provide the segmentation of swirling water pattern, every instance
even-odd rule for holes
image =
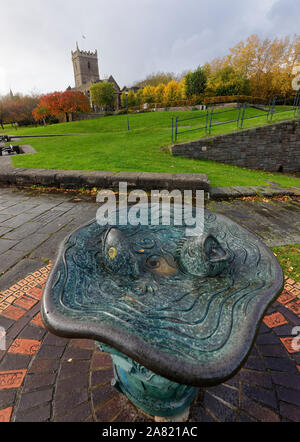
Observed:
[[[57,269],[57,278],[53,281],[52,291],[58,307],[68,315],[84,320],[107,321],[126,330],[155,347],[168,353],[192,362],[207,357],[211,357],[225,346],[233,332],[233,328],[241,326],[246,317],[250,315],[263,291],[272,285],[274,278],[274,270],[270,256],[254,235],[224,217],[205,211],[205,219],[204,230],[214,235],[231,256],[230,266],[223,273],[215,277],[195,278],[179,272],[167,277],[159,277],[148,271],[142,263],[146,256],[155,255],[173,258],[178,242],[185,234],[185,226],[117,226],[128,236],[141,263],[140,277],[136,279],[107,272],[101,261],[101,245],[103,232],[107,229],[94,222],[82,228],[69,237]],[[140,248],[146,253],[139,257]],[[238,318],[239,324],[235,325]]]

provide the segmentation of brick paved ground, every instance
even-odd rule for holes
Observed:
[[[42,324],[39,312],[42,293],[51,265],[48,260],[53,258],[58,244],[71,230],[94,216],[96,205],[85,201],[72,202],[71,196],[45,195],[33,198],[22,192],[14,193],[9,189],[0,189],[0,229],[9,229],[0,233],[1,259],[0,266],[7,269],[0,278],[0,349],[0,396],[0,421],[27,422],[37,421],[150,422],[153,418],[144,414],[111,387],[112,367],[110,356],[97,350],[94,341],[59,338],[49,333]],[[296,335],[300,326],[300,284],[287,278],[284,291],[268,310],[260,328],[258,336],[249,358],[244,366],[233,378],[218,386],[202,389],[191,408],[189,418],[190,422],[205,422],[300,421],[300,340]],[[233,203],[226,207],[228,211],[237,210]],[[240,206],[235,217],[241,217],[243,212]],[[218,203],[223,211],[225,204]],[[295,206],[294,216],[299,209]],[[290,232],[296,228],[289,226]]]
[[[300,196],[290,198],[286,197],[282,198],[272,199],[264,198],[259,201],[251,201],[251,198],[242,200],[220,201],[211,202],[210,209],[217,211],[236,221],[241,225],[260,236],[265,243],[270,247],[291,244],[300,243]]]
[[[95,217],[97,205],[90,201],[86,201],[82,198],[69,194],[40,194],[35,192],[21,191],[9,188],[0,188],[0,292],[12,285],[16,281],[47,264],[49,260],[54,258],[58,245],[71,231]]]

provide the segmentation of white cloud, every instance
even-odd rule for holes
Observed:
[[[3,37],[0,42],[0,94],[7,93],[10,85],[15,92],[19,91],[25,93],[36,89],[42,92],[65,89],[69,85],[74,86],[71,52],[77,41],[82,49],[98,49],[100,76],[112,74],[121,86],[131,84],[136,80],[142,79],[148,74],[159,71],[181,72],[188,69],[192,69],[217,56],[225,55],[230,47],[254,33],[258,33],[261,37],[274,36],[278,33],[291,34],[297,31],[300,6],[299,0],[249,0],[245,3],[238,0],[229,0],[225,2],[218,0],[186,0],[182,2],[178,0],[98,0],[53,0],[49,3],[44,0],[2,0],[1,11],[1,33]]]
[[[6,70],[2,67],[0,67],[0,83],[3,92],[8,92],[9,87],[7,79],[7,74]],[[1,90],[0,92],[1,94]]]

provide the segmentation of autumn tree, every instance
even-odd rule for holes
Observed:
[[[250,95],[250,88],[248,79],[243,76],[235,71],[232,67],[226,66],[218,71],[209,78],[208,86],[208,90],[212,95],[219,96],[245,95]]]
[[[43,107],[48,109],[49,110],[49,114],[53,116],[60,116],[63,112],[64,114],[64,110],[61,109],[60,99],[61,99],[62,92],[60,92],[54,91],[56,92],[46,94],[41,96],[37,107]],[[35,110],[32,112],[35,113]]]
[[[136,94],[136,106],[140,106],[143,102],[143,89],[139,89],[136,93],[135,96]]]
[[[179,83],[173,80],[168,83],[165,88],[164,95],[163,100],[164,98],[164,103],[169,106],[170,105],[175,104],[179,97],[178,98],[179,88]]]
[[[120,100],[121,98],[121,106],[124,108],[126,108],[128,104],[128,100],[126,92],[128,92],[124,90],[121,95]]]
[[[2,129],[4,130],[4,124],[5,114],[3,102],[3,97],[1,97],[0,100],[0,124]]]
[[[133,107],[137,105],[137,99],[136,95],[132,89],[126,91],[124,90],[121,95],[121,103],[122,107]]]
[[[164,94],[165,88],[166,87],[164,83],[161,83],[155,87],[154,96],[155,94],[155,102],[158,103],[162,103],[163,101]]]
[[[137,106],[136,105],[136,95],[132,89],[130,89],[128,93],[128,106],[131,107]]]
[[[45,104],[44,104],[40,101],[36,108],[32,111],[33,116],[35,121],[42,121],[44,125],[46,125],[46,121],[51,115],[51,113],[49,107]]]
[[[68,118],[67,114],[69,113],[74,114],[72,113],[83,112],[90,112],[91,110],[90,104],[88,98],[82,93],[77,91],[67,90],[61,94],[61,103],[62,109],[64,112],[66,116],[66,118]]]
[[[203,69],[206,74],[208,80],[210,76],[214,74],[221,69],[228,65],[228,56],[224,56],[222,57],[217,57],[208,62],[207,62],[203,65]]]
[[[181,80],[179,83],[179,85],[178,98],[179,96],[181,100],[185,100],[188,99],[186,92],[186,73],[185,75]]]
[[[10,95],[6,95],[6,96],[1,97],[0,104],[0,123],[3,130],[4,126],[4,124],[10,123],[14,123],[14,120],[12,100]]]
[[[291,88],[292,70],[297,56],[300,52],[300,36],[295,35],[292,40],[288,37],[270,39],[270,38],[261,39],[255,34],[247,38],[245,42],[241,42],[231,49],[226,61],[227,65],[233,67],[234,70],[240,74],[247,77],[250,83],[251,93],[254,96],[262,96],[266,97],[276,95],[287,95],[293,93]]]
[[[90,112],[90,105],[88,100],[83,93],[77,91],[67,90],[63,92],[57,91],[41,96],[37,107],[38,109],[34,109],[33,114],[36,119],[38,114],[51,115],[55,117],[60,117],[65,114],[66,121],[69,121],[69,114],[80,112]]]
[[[169,83],[171,81],[176,81],[178,80],[178,76],[176,74],[172,73],[156,72],[158,73],[153,73],[149,75],[143,80],[139,81],[134,84],[134,86],[137,86],[141,88],[145,88],[147,85],[156,87],[157,86],[161,84],[161,83],[165,85]]]
[[[104,82],[99,82],[92,85],[90,89],[91,95],[91,99],[93,104],[99,107],[112,108],[114,108],[115,98],[115,89],[112,83],[107,81],[102,81]]]
[[[18,105],[15,109],[15,121],[18,122],[18,125],[29,125],[34,123],[34,119],[32,113],[33,109],[37,106],[39,99],[39,97],[35,95],[26,95],[21,97],[19,100],[13,102]]]
[[[13,124],[16,123],[19,125],[29,125],[34,123],[34,120],[32,114],[33,109],[35,108],[39,100],[38,96],[34,95],[27,95],[17,94],[13,95],[9,94],[1,98],[0,103],[0,123],[2,127],[4,123],[9,123]]]
[[[155,87],[150,85],[147,85],[143,90],[143,103],[154,103],[155,101]]]

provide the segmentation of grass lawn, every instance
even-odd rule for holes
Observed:
[[[285,275],[290,277],[296,281],[300,283],[300,244],[291,245],[271,248],[271,249],[277,258],[283,269]]]
[[[72,136],[52,138],[28,138],[22,143],[31,145],[39,152],[33,155],[13,157],[13,163],[15,167],[28,168],[129,171],[188,173],[207,173],[212,186],[248,185],[257,186],[267,186],[269,181],[276,182],[283,186],[299,186],[300,182],[298,178],[277,173],[267,173],[205,160],[196,160],[179,157],[174,157],[169,153],[168,146],[172,144],[171,135],[172,117],[183,119],[198,116],[205,115],[205,111],[185,111],[183,112],[153,112],[129,115],[130,131],[127,130],[127,119],[126,115],[102,117],[98,119],[52,125],[44,127],[12,129],[7,127],[0,133],[27,135],[54,134],[72,134]],[[258,109],[247,108],[246,116],[259,116],[245,121],[244,128],[253,127],[266,124],[266,114]],[[205,123],[205,117],[201,120],[195,119],[179,122],[180,131],[187,129],[194,129]],[[212,135],[231,132],[236,130],[236,123],[230,123],[225,125],[217,125],[212,128]],[[215,123],[237,118],[237,110],[232,109],[230,112],[224,113],[215,112],[214,119]],[[200,138],[205,136],[204,130],[180,134],[177,143]],[[293,112],[285,112],[273,116],[273,122],[293,118]]]

